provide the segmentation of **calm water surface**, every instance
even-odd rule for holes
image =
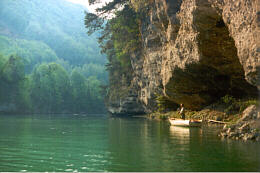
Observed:
[[[97,116],[69,115],[29,115],[25,116],[17,115],[0,115],[0,171],[67,171],[71,172],[76,171],[80,171],[84,172],[91,171],[182,171],[260,171],[260,143],[252,142],[246,142],[227,140],[222,140],[216,136],[217,129],[211,128],[178,128],[170,126],[165,122],[153,121],[141,118],[110,118],[104,115]]]

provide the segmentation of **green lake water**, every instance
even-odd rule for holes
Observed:
[[[147,171],[145,172],[154,171],[160,172],[167,171],[260,171],[260,142],[247,142],[228,140],[222,140],[217,136],[217,128],[178,128],[170,126],[167,122],[163,122],[153,121],[142,118],[110,118],[104,115],[89,116],[75,115],[0,115],[0,171],[50,171],[63,172],[67,171],[71,172],[76,171],[82,172],[95,171],[113,171],[117,172],[122,171]]]

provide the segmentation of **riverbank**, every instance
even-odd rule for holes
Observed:
[[[204,109],[200,111],[193,111],[187,110],[185,111],[185,115],[186,119],[206,120],[213,120],[222,121],[222,120],[226,121],[230,120],[227,118],[231,118],[228,115],[223,112],[208,109]],[[162,120],[166,120],[169,118],[180,118],[180,113],[179,115],[178,111],[168,111],[170,112],[163,113],[159,112],[155,112],[147,115],[149,118],[153,119]]]
[[[226,112],[227,108],[224,108],[223,105],[215,105],[208,107],[200,111],[194,111],[186,110],[185,115],[186,119],[190,119],[203,120],[204,124],[208,124],[209,125],[213,123],[215,124],[219,124],[221,129],[223,128],[219,134],[220,137],[224,138],[228,138],[238,140],[240,139],[245,141],[250,140],[260,141],[260,113],[257,104],[250,104],[245,107],[245,104],[240,104],[244,107],[239,107],[239,111],[235,112]],[[178,111],[170,111],[165,113],[157,112],[152,113],[148,115],[148,118],[160,120],[167,120],[170,118],[180,118]],[[215,110],[211,108],[215,106]],[[248,103],[254,103],[252,102],[247,102]]]
[[[260,141],[260,113],[255,105],[251,105],[245,110],[244,111],[241,118],[235,123],[231,124],[226,124],[223,128],[222,132],[218,135],[224,138],[229,138],[239,140],[237,139],[248,140],[253,140]]]

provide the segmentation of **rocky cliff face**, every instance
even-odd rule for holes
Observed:
[[[259,57],[259,41],[257,19],[257,0],[154,0],[147,15],[143,18],[141,29],[143,48],[140,52],[132,56],[131,60],[134,72],[132,82],[132,86],[138,87],[137,94],[138,100],[143,104],[143,108],[147,112],[153,111],[156,107],[155,100],[155,95],[160,94],[165,96],[171,101],[178,104],[183,103],[188,109],[200,109],[227,94],[235,96],[256,96],[260,88],[259,77],[260,66]]]
[[[121,115],[123,116],[128,115],[132,115],[145,114],[144,109],[141,102],[140,102],[138,98],[137,91],[135,90],[130,90],[125,97],[119,98],[115,101],[112,101],[110,100],[107,105],[108,111],[110,113],[113,115]]]

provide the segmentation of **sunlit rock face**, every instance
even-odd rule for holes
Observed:
[[[257,46],[258,37],[257,32],[257,0],[174,0],[156,0],[146,17],[142,22],[142,39],[144,49],[138,54],[132,56],[132,64],[134,71],[134,77],[132,83],[139,87],[138,96],[143,104],[147,112],[156,110],[155,94],[163,94],[173,103],[183,103],[188,108],[196,110],[201,108],[215,101],[224,95],[229,94],[238,97],[257,95],[257,86],[259,89],[259,48]]]
[[[189,109],[198,110],[212,103],[227,94],[237,97],[246,97],[257,96],[260,88],[259,77],[260,66],[259,57],[260,48],[257,47],[259,40],[257,14],[257,0],[155,0],[149,10],[149,13],[142,19],[141,30],[143,48],[138,52],[132,55],[131,61],[133,69],[133,77],[130,85],[135,94],[128,93],[128,96],[119,100],[116,105],[110,104],[108,107],[109,111],[116,114],[127,113],[134,114],[144,112],[151,112],[157,110],[156,101],[156,95],[164,95],[174,105],[182,103]]]

